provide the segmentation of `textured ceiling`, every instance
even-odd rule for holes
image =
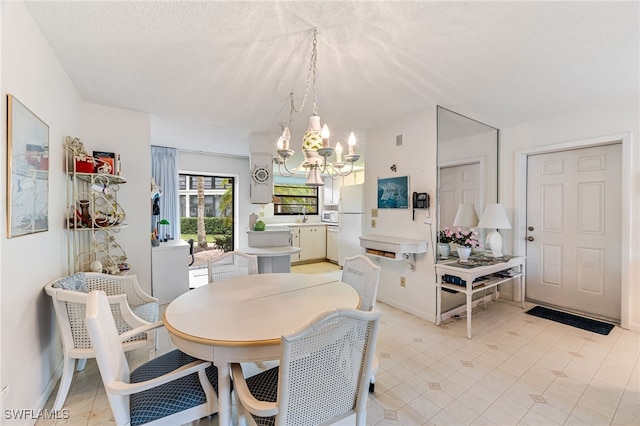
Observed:
[[[289,114],[288,93],[293,92],[298,106],[302,100],[311,50],[312,28],[318,28],[318,110],[323,122],[327,122],[338,140],[352,130],[361,131],[436,104],[499,128],[585,109],[614,107],[639,102],[639,2],[212,2],[94,2],[45,2],[27,2],[27,7],[85,101],[152,114],[152,143],[232,154],[247,154],[250,133],[277,133]],[[303,113],[294,117],[294,128],[305,129],[312,108],[309,101]]]

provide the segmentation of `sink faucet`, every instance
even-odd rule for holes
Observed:
[[[307,222],[308,218],[307,214],[306,213],[306,207],[303,207],[302,210],[302,222],[305,223]]]

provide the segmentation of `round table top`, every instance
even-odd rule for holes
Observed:
[[[259,346],[280,344],[281,335],[286,335],[306,325],[317,316],[326,311],[341,308],[357,309],[359,302],[359,294],[350,286],[329,276],[291,273],[275,273],[273,274],[258,274],[233,278],[199,287],[180,296],[168,305],[163,318],[163,322],[170,333],[188,341],[215,346]]]

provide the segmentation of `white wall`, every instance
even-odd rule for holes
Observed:
[[[367,130],[367,138],[365,178],[365,233],[395,236],[429,241],[428,254],[417,255],[416,270],[412,272],[405,261],[396,261],[381,259],[379,264],[382,267],[378,299],[428,320],[435,321],[435,279],[432,235],[435,231],[435,218],[431,226],[424,224],[425,210],[416,210],[416,220],[412,221],[412,209],[379,209],[377,218],[371,217],[371,209],[377,208],[377,178],[409,176],[409,192],[429,192],[432,201],[431,214],[435,217],[435,207],[437,180],[436,136],[436,109],[433,107],[378,128]],[[403,146],[396,147],[396,137],[399,133],[403,135]],[[400,276],[406,277],[406,284],[404,288],[400,286]],[[397,172],[391,172],[390,167],[396,164]],[[371,225],[372,218],[377,223],[374,229]]]
[[[119,233],[118,240],[124,248],[143,288],[150,292],[151,265],[148,232],[151,222],[149,191],[150,167],[150,118],[145,114],[84,103],[24,6],[22,2],[2,2],[2,117],[6,116],[6,94],[11,93],[49,125],[50,150],[49,203],[49,232],[6,239],[6,200],[2,196],[2,228],[0,246],[3,255],[1,261],[2,295],[0,307],[2,317],[0,386],[10,386],[4,409],[35,409],[43,407],[60,374],[62,355],[51,302],[42,290],[46,283],[67,274],[67,238],[64,226],[66,207],[66,179],[64,171],[64,141],[67,136],[79,137],[89,151],[98,150],[117,152],[122,155],[122,173],[129,182],[120,189],[119,200],[127,215],[126,220],[129,226]],[[2,149],[0,185],[6,188],[6,151]],[[4,128],[1,136],[6,139]]]
[[[121,157],[121,175],[127,179],[127,183],[120,186],[118,193],[118,202],[125,212],[125,223],[128,225],[117,234],[117,241],[123,248],[131,265],[130,274],[135,274],[142,289],[151,295],[151,247],[149,233],[151,226],[151,200],[149,196],[151,170],[150,151],[150,118],[148,114],[86,103],[83,109],[83,142],[89,153],[93,151],[103,151],[119,153]]]
[[[500,155],[500,201],[504,204],[513,220],[514,229],[505,232],[505,251],[524,254],[525,223],[522,215],[526,207],[523,202],[525,183],[524,169],[521,165],[524,157],[527,153],[572,148],[605,141],[612,141],[621,136],[626,138],[623,144],[622,181],[623,188],[622,225],[623,232],[622,287],[622,311],[621,326],[640,331],[640,248],[637,243],[640,239],[640,150],[638,146],[640,109],[637,104],[617,110],[606,110],[583,112],[549,119],[544,121],[525,124],[501,130]]]
[[[66,134],[82,136],[82,100],[24,6],[22,2],[2,2],[1,27],[2,86],[1,113],[3,126],[6,118],[6,94],[12,94],[49,125],[50,155],[49,198],[49,232],[6,239],[6,197],[0,197],[2,215],[0,236],[2,297],[1,302],[1,326],[2,358],[0,386],[10,386],[5,403],[5,409],[23,409],[43,407],[51,387],[55,384],[54,374],[61,360],[61,348],[55,327],[55,321],[51,301],[42,290],[46,282],[66,274],[66,240],[64,228],[65,200],[64,149],[63,145]],[[6,150],[2,148],[0,162],[0,187],[6,188]],[[6,142],[6,132],[3,127],[2,135],[3,147]]]
[[[235,203],[236,207],[234,221],[236,225],[235,234],[234,247],[240,247],[247,246],[247,235],[246,231],[249,225],[249,215],[260,210],[259,205],[250,204],[250,175],[249,158],[210,154],[202,152],[184,151],[178,151],[178,167],[180,172],[196,174],[200,173],[232,176],[236,179],[236,195]]]

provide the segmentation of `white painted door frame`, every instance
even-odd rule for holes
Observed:
[[[605,145],[620,141],[622,145],[622,160],[621,181],[623,195],[621,208],[622,216],[622,229],[631,229],[631,198],[623,194],[631,194],[631,174],[633,157],[632,152],[632,133],[622,133],[606,136],[520,150],[515,152],[515,198],[516,206],[513,227],[514,249],[515,253],[522,254],[526,253],[526,209],[527,187],[527,159],[529,155],[550,153],[554,152]],[[630,329],[630,304],[635,302],[630,296],[630,258],[623,255],[621,259],[621,315],[620,324],[622,328]],[[632,253],[632,239],[629,232],[623,232],[621,240],[621,253]]]

